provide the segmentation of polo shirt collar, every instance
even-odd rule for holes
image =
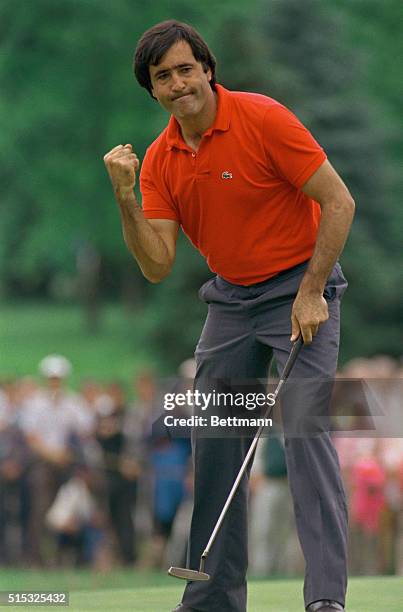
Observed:
[[[210,128],[208,128],[204,134],[206,136],[211,135],[213,131],[226,131],[230,128],[231,108],[231,96],[230,91],[218,84],[216,84],[217,100],[217,112],[214,122]],[[182,136],[179,124],[173,115],[171,115],[167,128],[166,136],[167,150],[170,150],[175,147],[181,149],[188,148]]]

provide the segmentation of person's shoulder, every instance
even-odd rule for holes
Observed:
[[[244,111],[245,113],[252,112],[264,115],[269,111],[285,108],[281,103],[273,98],[261,93],[241,91],[229,91],[232,103],[240,112]]]
[[[160,149],[162,147],[166,147],[167,145],[167,138],[168,126],[166,126],[162,131],[154,140],[150,145],[149,145],[147,150],[156,151]]]
[[[146,149],[145,158],[151,158],[154,160],[160,156],[160,155],[164,154],[167,148],[167,142],[168,126],[166,126],[158,136],[151,143]]]
[[[160,172],[166,158],[168,146],[167,138],[168,126],[150,143],[145,152],[141,166],[140,177],[140,181],[144,181],[145,177],[149,175],[151,171],[154,178],[159,175]]]
[[[294,113],[286,106],[281,102],[267,95],[253,92],[237,91],[228,91],[232,101],[232,105],[239,114],[243,114],[252,118],[263,119],[265,125],[274,126],[279,123],[285,124],[295,122],[297,119]]]

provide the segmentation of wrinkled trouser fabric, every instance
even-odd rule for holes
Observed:
[[[281,395],[281,406],[289,484],[292,493],[297,530],[306,563],[304,590],[305,605],[320,599],[332,599],[344,605],[347,581],[347,511],[345,494],[340,475],[338,459],[328,431],[327,417],[332,383],[336,370],[338,353],[340,301],[347,284],[337,263],[328,280],[324,294],[329,306],[329,318],[320,328],[312,343],[303,347]],[[273,356],[280,375],[291,349],[291,307],[307,265],[304,263],[272,279],[250,287],[234,285],[219,277],[210,280],[202,286],[198,296],[209,305],[208,315],[196,351],[197,371],[194,388],[204,392],[216,390],[224,379],[227,390],[229,381],[248,379],[266,379],[270,362]],[[207,560],[205,570],[212,578],[207,582],[188,582],[185,590],[182,603],[201,612],[245,612],[246,604],[248,471],[241,482]],[[194,505],[188,551],[188,567],[198,570],[200,558],[250,445],[253,437],[210,436],[196,427],[192,433],[193,454],[195,473]],[[213,412],[222,416],[226,410],[221,407]]]

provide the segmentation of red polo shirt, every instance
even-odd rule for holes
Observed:
[[[218,106],[214,123],[203,135],[197,154],[184,142],[177,120],[172,115],[167,127],[147,150],[141,169],[140,184],[144,214],[149,219],[171,219],[177,221],[191,241],[206,259],[210,269],[232,283],[244,285],[255,284],[310,258],[314,248],[320,216],[320,206],[302,192],[301,188],[326,159],[325,153],[309,132],[291,112],[275,100],[259,94],[229,91],[217,84]]]

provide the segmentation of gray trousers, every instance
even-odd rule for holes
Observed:
[[[328,280],[324,295],[329,305],[329,318],[320,328],[312,343],[302,348],[281,399],[288,476],[293,502],[298,534],[306,564],[304,591],[305,605],[320,599],[332,599],[344,605],[347,580],[346,559],[347,537],[347,511],[345,494],[341,480],[338,459],[329,434],[326,420],[332,381],[336,371],[338,353],[340,301],[347,284],[337,263]],[[290,352],[291,307],[308,263],[304,263],[262,283],[247,287],[234,285],[217,276],[201,286],[199,297],[209,305],[207,318],[196,351],[197,371],[194,387],[204,392],[216,389],[224,382],[267,378],[270,360],[274,356],[280,375]],[[246,612],[247,530],[248,472],[242,480],[207,560],[205,571],[211,575],[209,582],[188,582],[182,599],[185,605],[202,612]],[[192,436],[195,476],[194,505],[188,551],[188,568],[198,569],[201,556],[251,442],[252,437],[210,436],[195,427]]]

